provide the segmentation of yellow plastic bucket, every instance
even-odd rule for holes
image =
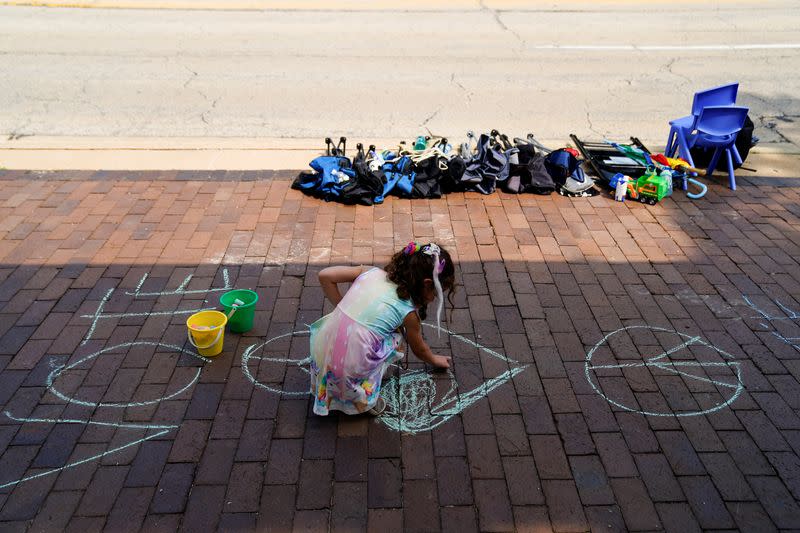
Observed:
[[[188,337],[190,344],[195,347],[200,355],[205,356],[216,356],[223,350],[224,331],[228,318],[224,313],[213,310],[201,311],[192,315],[187,319]]]

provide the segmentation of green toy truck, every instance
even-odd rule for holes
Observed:
[[[628,181],[628,197],[634,200],[638,200],[642,203],[646,203],[650,205],[654,205],[665,197],[672,195],[672,175],[667,171],[663,171],[660,175],[654,167],[648,167],[645,173],[639,179]]]

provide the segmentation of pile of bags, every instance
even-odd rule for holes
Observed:
[[[444,138],[418,137],[412,148],[401,142],[397,149],[377,151],[373,144],[366,149],[359,142],[356,154],[352,160],[346,156],[346,138],[342,137],[335,146],[330,138],[326,138],[326,155],[314,159],[310,164],[314,172],[303,172],[295,180],[292,187],[319,198],[349,204],[371,205],[382,202],[388,194],[406,198],[440,198],[443,194],[459,191],[474,191],[489,195],[498,188],[512,194],[530,193],[549,194],[555,191],[567,196],[590,196],[595,193],[593,180],[584,174],[577,152],[570,148],[551,150],[541,145],[529,134],[527,139],[515,138],[512,143],[507,136],[494,130],[490,133],[477,136],[468,131],[467,141],[456,149]]]

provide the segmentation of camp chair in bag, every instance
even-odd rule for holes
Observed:
[[[626,175],[634,179],[641,177],[646,172],[647,164],[623,154],[609,142],[589,142],[581,140],[571,133],[570,137],[596,177],[606,184],[618,173]]]
[[[325,138],[326,148],[326,155],[315,158],[309,164],[314,173],[303,172],[299,174],[293,183],[292,188],[324,199],[328,201],[339,196],[342,187],[356,176],[350,161],[345,155],[346,149],[346,137],[341,137],[338,144],[334,146],[330,138]]]
[[[403,156],[398,159],[384,164],[382,168],[385,180],[381,194],[374,199],[375,203],[382,203],[385,197],[390,193],[396,193],[399,197],[403,193],[410,196],[413,186],[415,175],[412,169],[412,160],[407,156]]]
[[[586,175],[581,167],[581,161],[576,158],[577,150],[564,148],[556,150],[548,154],[545,158],[544,163],[545,167],[553,180],[558,186],[558,191],[561,195],[574,197],[591,196],[597,192],[593,189],[594,181]]]
[[[505,192],[515,194],[527,193],[544,194],[551,194],[556,188],[555,184],[544,166],[544,156],[536,150],[535,146],[531,142],[516,137],[513,142],[516,149],[516,164],[513,155],[511,157],[509,178],[501,183],[501,187]]]
[[[466,168],[461,180],[466,188],[475,190],[484,194],[490,194],[495,191],[497,181],[503,181],[508,178],[509,168],[508,158],[501,147],[494,143],[490,135],[481,134],[478,140],[477,153],[470,160],[466,161]]]

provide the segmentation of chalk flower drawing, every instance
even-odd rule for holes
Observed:
[[[748,296],[743,296],[744,302],[759,314],[755,318],[762,319],[766,321],[761,323],[762,328],[770,325],[777,330],[771,332],[775,337],[798,350],[800,350],[800,312],[792,309],[778,301],[774,301],[775,306],[784,314],[773,314],[768,312],[754,303]]]
[[[740,396],[744,389],[740,363],[732,360],[734,356],[698,337],[659,327],[643,325],[624,327],[609,333],[587,352],[584,366],[586,379],[597,394],[616,407],[649,416],[674,416],[679,417],[696,416],[715,412],[731,404]],[[636,372],[642,370],[649,371],[653,380],[658,381],[660,375],[682,376],[687,383],[692,380],[714,386],[713,405],[706,408],[689,409],[676,412],[666,407],[662,410],[647,410],[635,405],[635,400],[615,397],[613,393],[604,391],[602,380],[615,376],[624,375],[625,370]],[[646,330],[675,335],[675,344],[666,351],[639,361],[603,364],[595,360],[596,354],[616,336],[634,330]],[[688,349],[691,345],[697,347],[692,353],[704,353],[708,361],[689,360],[685,358],[671,359],[670,357]]]

